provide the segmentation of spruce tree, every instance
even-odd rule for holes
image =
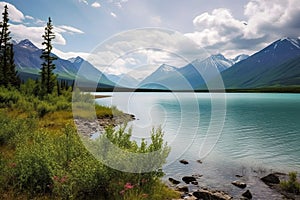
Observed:
[[[52,22],[50,17],[49,17],[47,25],[45,28],[45,32],[43,36],[44,42],[41,44],[46,46],[45,47],[42,52],[41,59],[45,60],[42,64],[41,73],[41,89],[42,95],[52,93],[53,90],[56,85],[56,77],[53,72],[55,68],[55,64],[52,62],[57,59],[57,58],[53,56],[51,52],[53,47],[51,43],[54,38],[55,40],[55,35],[53,31],[53,27]]]
[[[4,85],[6,86],[10,85],[14,86],[18,86],[20,82],[17,76],[17,72],[15,68],[14,59],[13,44],[9,41],[11,40],[9,28],[9,23],[8,8],[6,4],[4,7],[4,11],[3,14],[2,12],[3,20],[0,24],[0,85]]]

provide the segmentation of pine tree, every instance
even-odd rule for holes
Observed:
[[[9,28],[9,23],[8,8],[6,4],[4,7],[4,12],[2,13],[3,19],[3,20],[0,24],[0,85],[4,85],[6,86],[10,85],[14,86],[18,86],[20,82],[17,76],[17,72],[15,68],[14,59],[13,44],[9,41],[11,40]]]
[[[55,68],[55,64],[52,62],[57,59],[57,58],[53,56],[51,52],[53,47],[51,43],[54,38],[55,40],[55,35],[53,31],[52,32],[53,27],[52,22],[50,17],[49,17],[47,25],[45,28],[45,32],[43,36],[44,42],[41,44],[46,46],[45,47],[42,52],[41,59],[45,60],[42,64],[41,73],[41,89],[42,95],[52,93],[53,90],[56,85],[57,81],[56,82],[56,77],[53,72]]]

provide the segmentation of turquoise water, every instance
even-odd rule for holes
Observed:
[[[179,179],[184,175],[190,175],[194,173],[204,174],[205,185],[214,185],[218,183],[224,187],[229,179],[233,179],[235,174],[244,174],[250,171],[259,171],[270,170],[287,172],[292,171],[300,171],[300,94],[277,94],[239,93],[222,94],[216,95],[204,93],[191,94],[187,93],[111,93],[113,97],[97,100],[98,103],[106,105],[115,105],[125,112],[134,114],[137,119],[129,124],[133,127],[133,139],[148,138],[152,127],[161,125],[165,133],[165,139],[172,149],[164,169],[167,177],[171,176]],[[191,162],[188,166],[184,166],[177,161],[181,159],[185,159]],[[203,164],[197,163],[198,158],[202,160]],[[228,186],[228,190],[235,190]]]

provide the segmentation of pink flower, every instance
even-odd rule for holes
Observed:
[[[60,181],[62,183],[66,182],[67,180],[67,176],[63,176]]]
[[[56,182],[57,180],[58,182],[59,178],[58,176],[54,176],[53,178]]]
[[[124,187],[126,189],[132,189],[134,187],[131,183],[127,182]]]

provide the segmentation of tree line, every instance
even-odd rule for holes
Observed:
[[[43,40],[42,46],[43,44],[44,48],[42,49],[42,53],[40,57],[43,61],[41,65],[40,75],[40,79],[36,80],[38,95],[42,97],[46,95],[55,92],[57,87],[57,94],[60,95],[62,89],[67,89],[68,85],[65,84],[66,81],[62,80],[60,83],[57,79],[57,75],[53,72],[56,67],[53,61],[57,59],[52,53],[52,42],[55,38],[55,34],[53,31],[53,27],[51,18],[49,17],[44,33],[42,36]],[[14,61],[14,53],[12,40],[11,33],[9,30],[9,19],[8,6],[4,5],[4,10],[2,14],[2,20],[0,23],[0,86],[9,87],[19,88],[21,83],[20,77],[18,75]]]

